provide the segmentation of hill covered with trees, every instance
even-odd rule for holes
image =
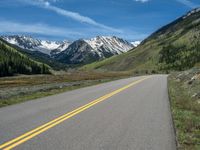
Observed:
[[[29,58],[21,53],[15,49],[9,46],[2,40],[0,40],[0,77],[5,76],[11,76],[17,74],[50,74],[50,67],[45,64],[37,62]]]

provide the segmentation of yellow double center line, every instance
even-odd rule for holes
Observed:
[[[22,135],[7,142],[1,145],[0,144],[0,149],[6,150],[10,150],[15,147],[25,142],[42,133],[55,126],[72,117],[95,105],[105,100],[122,91],[126,89],[143,81],[149,77],[145,77],[145,78],[138,80],[119,89],[105,95],[95,100],[74,110],[59,117],[51,121],[36,128]]]

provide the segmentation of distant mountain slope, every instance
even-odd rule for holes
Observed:
[[[125,71],[133,70],[132,71],[144,70],[148,71],[161,70],[182,70],[190,68],[200,63],[200,8],[193,10],[182,17],[167,25],[160,29],[154,33],[140,44],[134,51],[130,51],[121,55],[112,57],[102,61],[93,63],[85,66],[81,69],[91,70],[95,69],[102,70]]]
[[[55,59],[63,63],[72,64],[85,64],[89,63],[106,58],[126,52],[133,48],[134,46],[128,42],[122,39],[118,38],[114,36],[112,37],[98,36],[89,40],[78,40],[69,45],[67,49],[58,54],[54,56]]]
[[[93,49],[88,43],[83,40],[78,40],[74,42],[66,49],[66,50],[60,53],[56,56],[55,55],[55,59],[63,63],[70,64],[85,64],[93,62],[96,60],[98,60],[100,58],[97,52],[93,50]]]
[[[34,61],[26,56],[19,52],[15,49],[6,44],[3,40],[0,39],[0,76],[10,76],[16,74],[48,74],[50,73],[49,69],[50,69],[47,65]]]
[[[63,43],[59,45],[60,46],[55,49],[51,50],[50,55],[51,56],[53,57],[54,56],[57,54],[58,54],[63,51],[67,49],[68,48],[71,43],[72,45],[72,42],[67,41],[63,41]]]
[[[17,46],[23,49],[26,49],[32,51],[38,51],[48,55],[52,54],[51,53],[51,51],[56,49],[60,52],[62,51],[72,43],[68,41],[60,41],[62,42],[54,41],[48,41],[36,39],[30,36],[18,35],[14,35],[12,36],[2,36],[0,37],[9,43]]]
[[[128,51],[134,47],[132,44],[125,40],[117,37],[115,36],[109,37],[111,36],[98,36],[89,40],[85,40],[94,50],[98,52],[101,57],[102,54],[102,57],[106,57],[107,56],[103,53],[110,53],[112,55],[120,54]]]

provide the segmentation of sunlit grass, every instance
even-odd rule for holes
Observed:
[[[169,78],[169,90],[171,101],[172,112],[176,130],[178,141],[178,149],[181,150],[199,150],[200,148],[200,105],[198,102],[197,98],[192,98],[192,97],[189,93],[189,91],[186,86],[182,82],[175,80],[175,78],[171,76]]]

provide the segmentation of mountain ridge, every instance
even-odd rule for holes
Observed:
[[[191,11],[172,22],[164,26],[153,33],[151,35],[141,42],[141,44],[132,51],[97,62],[83,66],[81,69],[86,70],[118,71],[147,72],[152,72],[174,70],[183,70],[191,68],[200,63],[200,7]]]
[[[97,60],[101,60],[110,57],[114,55],[118,55],[122,53],[124,53],[128,51],[134,47],[132,44],[125,40],[117,37],[115,36],[97,36],[97,37],[86,40],[86,39],[75,40],[74,42],[64,41],[48,41],[36,39],[31,37],[31,36],[18,35],[15,35],[11,36],[1,36],[3,39],[9,43],[19,47],[23,49],[25,49],[25,51],[29,53],[28,50],[30,50],[33,55],[38,55],[35,53],[41,52],[44,57],[46,57],[46,59],[50,58],[62,63],[77,64],[81,64],[81,63],[85,64],[93,62]],[[78,47],[73,45],[76,43],[80,42]],[[89,45],[89,46],[86,46],[84,50],[85,43]],[[70,53],[74,51],[74,55]],[[76,48],[77,49],[72,49],[72,48]],[[66,52],[68,51],[72,51],[71,52]],[[90,47],[88,50],[88,48],[90,46]],[[80,45],[83,44],[82,46]],[[44,55],[49,55],[47,56]],[[64,56],[61,55],[66,55]]]

